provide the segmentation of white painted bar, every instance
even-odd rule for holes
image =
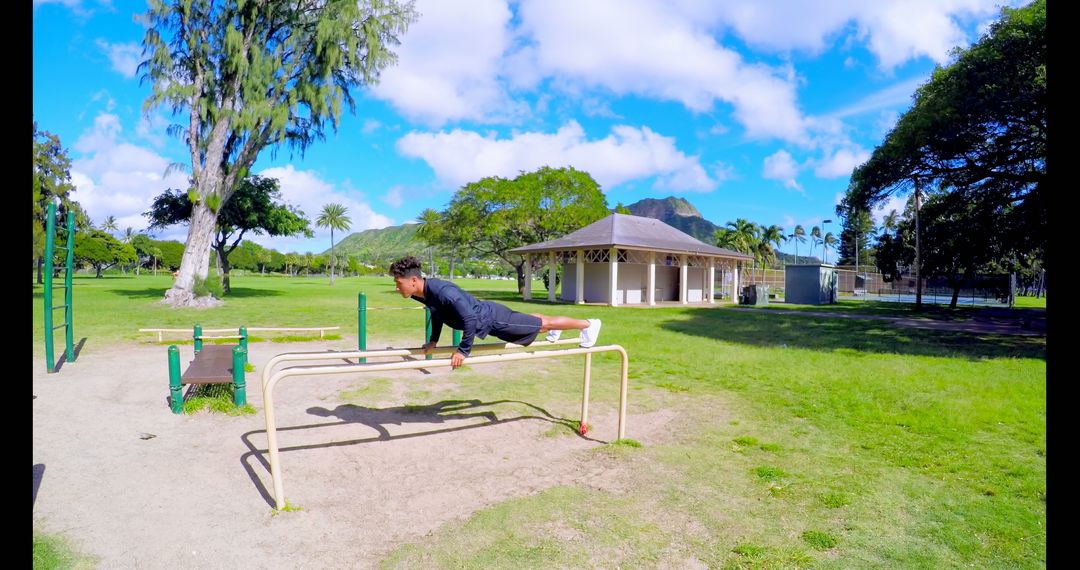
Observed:
[[[273,391],[278,382],[289,377],[327,375],[441,367],[451,366],[450,358],[441,359],[382,363],[347,364],[314,366],[297,366],[286,368],[272,375],[264,384],[263,396],[269,456],[276,508],[281,511],[286,505],[282,480],[274,414]],[[586,355],[585,364],[586,371],[584,393],[588,393],[588,369],[591,365],[591,354],[603,352],[619,352],[621,360],[620,402],[617,435],[617,440],[625,437],[625,415],[628,369],[628,355],[623,347],[616,345],[588,347],[478,356],[470,356],[466,361],[471,365],[579,355]],[[423,348],[404,349],[423,352]],[[583,406],[583,413],[587,413],[587,401]],[[582,424],[588,419],[583,417]]]

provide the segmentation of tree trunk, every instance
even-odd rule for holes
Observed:
[[[455,265],[455,260],[453,256],[451,256],[449,262],[449,281],[454,281]]]
[[[333,286],[334,284],[334,279],[335,259],[336,257],[335,252],[333,231],[333,227],[331,227],[331,238],[332,248],[330,270],[330,285]]]
[[[37,256],[37,284],[42,285],[43,283],[43,256]]]
[[[205,205],[205,201],[201,201],[194,206],[189,225],[188,235],[178,274],[172,286],[166,293],[162,303],[174,306],[194,306],[196,303],[193,289],[196,276],[203,280],[207,279],[211,244],[215,231],[217,214]]]
[[[219,274],[222,276],[222,290],[223,294],[228,294],[231,292],[230,283],[230,266],[224,250],[224,245],[220,249],[216,248],[216,260],[218,267]]]
[[[523,295],[525,290],[525,279],[524,266],[525,262],[524,260],[514,265],[516,272],[518,286],[518,290],[519,294]]]
[[[102,269],[102,265],[96,265],[96,273],[95,278],[102,278],[102,274],[101,273]]]
[[[951,299],[950,306],[949,304],[950,309],[954,309],[957,307],[958,299],[959,294],[961,289],[961,284],[958,283],[953,285],[953,293]]]

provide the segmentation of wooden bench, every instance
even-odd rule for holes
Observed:
[[[179,349],[173,344],[169,349],[170,379],[170,398],[172,413],[179,414],[183,409],[182,386],[186,384],[234,384],[234,401],[237,406],[246,405],[246,390],[245,375],[246,351],[239,345],[205,345],[198,351],[186,370],[181,375],[179,361]]]

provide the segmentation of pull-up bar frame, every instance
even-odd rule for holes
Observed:
[[[444,367],[452,365],[449,358],[430,360],[310,366],[294,366],[283,369],[271,375],[271,369],[279,363],[294,360],[315,360],[333,358],[348,358],[419,355],[425,354],[424,348],[406,348],[362,351],[287,353],[275,356],[264,368],[262,381],[265,419],[270,463],[276,508],[281,511],[286,505],[284,494],[274,412],[273,390],[279,381],[291,377],[341,374]],[[555,344],[567,344],[579,341],[574,338],[552,343],[537,343],[532,351],[472,356],[468,358],[469,365],[580,355],[584,355],[583,378],[583,394],[580,429],[583,434],[587,431],[587,418],[592,354],[604,352],[619,352],[621,359],[620,396],[617,439],[623,439],[625,435],[625,415],[628,374],[628,356],[624,348],[618,345],[611,345],[548,350],[534,350]],[[525,347],[511,343],[501,344],[474,345],[474,350],[485,351],[495,350],[520,349]],[[457,347],[434,348],[435,354],[448,354]]]

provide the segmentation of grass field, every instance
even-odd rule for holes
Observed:
[[[1010,567],[1046,566],[1046,338],[991,336],[896,327],[884,322],[704,308],[633,309],[521,302],[512,281],[463,280],[458,283],[481,298],[503,302],[515,309],[604,319],[601,344],[621,343],[631,355],[630,415],[663,408],[679,410],[678,432],[672,443],[653,446],[604,446],[594,451],[631,465],[632,486],[622,494],[585,487],[559,487],[497,505],[439,529],[419,543],[402,545],[381,563],[388,568],[642,567],[664,560],[698,560],[712,567]],[[223,307],[203,310],[174,309],[157,304],[171,277],[110,276],[100,279],[78,275],[75,292],[75,339],[87,338],[82,350],[107,350],[118,344],[157,341],[138,327],[329,326],[340,326],[343,339],[356,339],[357,292],[366,292],[369,307],[415,306],[397,295],[389,278],[338,279],[334,288],[326,280],[252,276],[234,278],[234,292]],[[554,363],[515,377],[488,376],[481,367],[460,371],[458,393],[426,394],[421,385],[407,397],[420,407],[455,396],[519,400],[540,408],[572,411],[580,389],[579,369],[571,363]],[[423,311],[370,311],[369,346],[405,341],[418,346],[423,335]],[[34,359],[42,358],[41,288],[34,285]],[[611,403],[617,396],[615,383],[594,380],[594,401]],[[615,358],[596,358],[594,379],[615,377]],[[837,310],[878,312],[897,309],[843,303]],[[343,402],[364,401],[364,391],[340,394]],[[572,426],[555,427],[552,437],[572,437]],[[632,418],[626,435],[635,437]]]

